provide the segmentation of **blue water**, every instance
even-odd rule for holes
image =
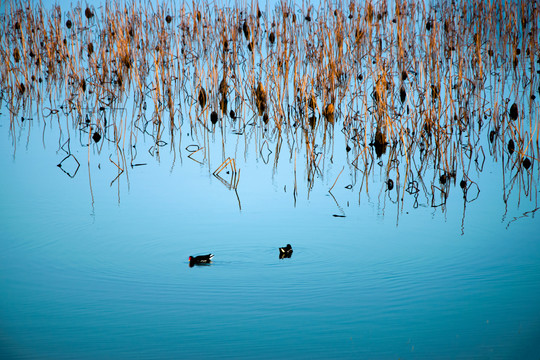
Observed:
[[[513,204],[505,216],[498,163],[481,174],[482,188],[480,199],[467,205],[463,220],[463,198],[450,196],[446,211],[426,206],[415,208],[407,200],[400,209],[378,187],[361,196],[344,188],[345,179],[333,191],[336,202],[320,184],[309,194],[301,185],[295,207],[291,173],[272,175],[271,167],[254,160],[251,167],[244,164],[238,192],[242,210],[235,195],[212,176],[207,167],[185,158],[171,169],[171,153],[163,151],[160,162],[150,159],[148,165],[131,169],[128,181],[123,177],[111,186],[114,167],[105,156],[95,156],[90,165],[94,204],[91,199],[85,148],[74,151],[82,160],[80,171],[72,180],[55,165],[65,156],[55,145],[43,146],[43,124],[24,127],[15,152],[9,133],[9,123],[4,116],[1,123],[0,162],[0,217],[2,232],[0,244],[0,348],[4,359],[179,358],[202,356],[212,358],[510,358],[537,359],[540,354],[540,248],[538,218],[531,216],[509,222],[529,209],[530,203]],[[211,252],[215,254],[213,265],[189,268],[188,256]],[[290,242],[295,250],[291,259],[278,260],[278,247]],[[45,126],[45,140],[56,137],[54,127]]]
[[[305,138],[299,127],[285,126],[277,165],[277,131],[272,121],[267,130],[245,105],[239,121],[224,117],[208,132],[197,120],[200,114],[194,99],[179,99],[186,113],[177,112],[175,121],[184,123],[173,139],[166,130],[160,139],[168,144],[155,151],[157,129],[140,120],[136,126],[148,126],[147,133],[136,132],[131,117],[136,106],[126,93],[125,112],[87,110],[92,119],[109,114],[109,133],[92,123],[104,136],[98,145],[89,140],[88,128],[76,125],[76,116],[37,114],[34,103],[11,120],[5,98],[0,106],[0,359],[182,359],[195,357],[245,359],[540,359],[540,222],[538,218],[538,145],[533,149],[539,108],[519,81],[507,73],[506,88],[491,87],[498,81],[488,76],[489,91],[474,103],[504,111],[503,100],[529,104],[520,130],[508,121],[492,145],[488,141],[493,119],[487,117],[481,130],[475,124],[450,136],[449,149],[462,158],[450,167],[459,173],[446,189],[449,195],[444,206],[432,207],[431,193],[436,193],[435,203],[442,201],[432,185],[443,188],[439,180],[446,156],[434,165],[434,154],[420,161],[418,147],[409,158],[400,144],[394,154],[399,161],[388,167],[392,149],[377,160],[373,150],[358,143],[348,154],[344,148],[353,141],[341,130],[348,113],[374,104],[370,96],[375,78],[362,69],[368,80],[362,84],[366,102],[358,100],[340,108],[334,127],[328,132],[321,119],[311,135],[321,160],[309,184]],[[509,135],[534,139],[522,153],[534,161],[527,171],[505,150]],[[240,172],[236,192],[229,175],[223,170],[223,182],[212,174],[227,157],[233,157]],[[215,253],[212,265],[189,268],[188,256]],[[351,124],[365,131],[368,144],[377,124],[367,117]],[[278,248],[290,243],[295,251],[291,258],[279,260]],[[364,148],[370,169],[352,165]],[[111,140],[111,123],[120,128],[118,149]],[[467,175],[470,189],[465,200],[458,182]],[[418,181],[418,198],[404,191],[412,180]],[[56,108],[66,99],[52,99],[39,104]],[[191,159],[186,146],[206,146]],[[411,118],[400,118],[412,123],[415,110],[411,98]],[[386,191],[389,177],[395,182],[395,189]],[[150,104],[146,120],[155,114]],[[476,162],[481,150],[486,162]],[[124,167],[120,177],[115,163]],[[532,84],[538,84],[531,69]],[[244,125],[244,134],[234,133]]]

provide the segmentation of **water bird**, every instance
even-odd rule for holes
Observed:
[[[203,265],[211,263],[211,259],[215,256],[211,253],[206,255],[193,256],[189,256],[189,266],[192,267],[196,265]]]
[[[289,244],[288,244],[284,247],[280,247],[279,250],[279,258],[281,259],[285,258],[289,258],[292,256],[293,250],[291,245]]]
[[[523,165],[527,171],[530,168],[531,164],[531,160],[529,158],[525,158],[523,161]]]

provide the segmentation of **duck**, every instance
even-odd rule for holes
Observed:
[[[211,259],[215,256],[211,253],[206,255],[193,256],[189,256],[189,266],[192,267],[195,265],[198,265],[207,264],[211,263]]]
[[[281,259],[286,258],[290,258],[293,252],[292,246],[289,244],[288,244],[284,247],[280,247],[279,250],[279,258]]]

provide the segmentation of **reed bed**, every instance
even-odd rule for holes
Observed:
[[[208,166],[210,173],[217,174],[228,165],[234,177],[226,185],[236,190],[239,178],[235,160],[226,150],[227,139],[243,137],[245,149],[259,154],[276,168],[280,161],[294,162],[296,200],[297,154],[307,180],[308,192],[337,156],[345,152],[346,165],[359,192],[367,191],[369,174],[378,166],[384,171],[383,190],[392,192],[398,202],[410,195],[416,206],[421,195],[434,207],[444,205],[452,187],[459,185],[465,201],[474,201],[480,190],[475,181],[488,156],[504,165],[505,202],[513,191],[536,202],[539,152],[538,104],[536,99],[540,94],[539,8],[531,1],[404,1],[377,1],[360,2],[323,1],[316,6],[283,1],[273,8],[262,8],[257,4],[220,7],[202,2],[164,4],[142,1],[112,1],[100,8],[80,4],[70,9],[37,7],[33,2],[14,1],[7,5],[0,24],[0,53],[4,60],[0,66],[0,104],[8,110],[13,133],[28,118],[56,120],[68,142],[78,138],[82,146],[88,146],[88,162],[93,150],[112,149],[110,160],[118,170],[118,176],[141,164],[136,161],[137,138],[149,135],[153,143],[148,153],[157,157],[166,147],[177,156],[187,146],[180,141],[183,132],[191,135],[189,158]],[[212,143],[222,141],[220,154],[211,155]],[[211,156],[219,157],[220,168],[211,168]],[[343,171],[327,181],[333,189]]]

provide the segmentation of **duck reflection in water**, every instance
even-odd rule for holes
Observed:
[[[215,256],[212,254],[207,254],[209,255],[191,256],[189,258],[189,267],[192,267],[196,265],[210,265],[212,261],[210,260]]]
[[[290,258],[291,258],[293,251],[292,246],[289,244],[287,244],[286,247],[280,247],[279,250],[279,259]]]

